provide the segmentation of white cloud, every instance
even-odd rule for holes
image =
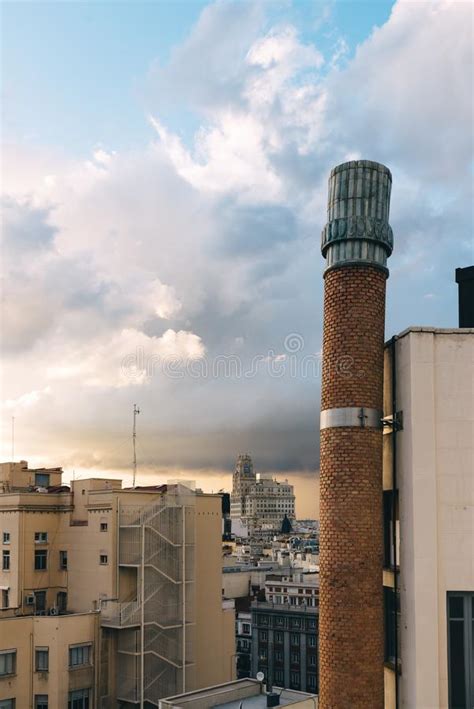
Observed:
[[[260,376],[246,380],[182,380],[150,375],[144,359],[212,357],[237,351],[245,365],[256,355],[285,364],[282,346],[288,333],[302,333],[306,355],[320,350],[322,262],[318,242],[325,215],[328,171],[338,162],[359,157],[381,160],[393,169],[392,221],[396,249],[390,263],[388,334],[427,320],[427,310],[440,326],[455,322],[455,288],[448,288],[455,265],[465,265],[470,255],[471,162],[469,65],[471,53],[467,4],[444,1],[435,3],[398,1],[389,20],[362,43],[351,61],[341,37],[325,58],[288,23],[268,28],[260,4],[219,2],[206,8],[189,38],[175,50],[168,65],[153,69],[149,82],[160,101],[149,108],[158,139],[144,149],[114,152],[99,146],[81,161],[39,149],[10,146],[4,153],[6,204],[6,265],[3,320],[5,360],[4,391],[8,401],[22,412],[25,449],[40,450],[47,445],[69,461],[87,459],[105,467],[120,464],[120,455],[107,449],[106,440],[114,440],[138,394],[144,413],[141,423],[149,461],[206,467],[227,465],[240,449],[250,449],[276,468],[308,469],[316,465],[315,432],[319,382]],[[185,140],[159,109],[170,99],[197,113],[200,124],[192,141]],[[135,369],[121,367],[130,356],[136,360]]]
[[[43,397],[51,393],[51,387],[47,386],[40,390],[35,390],[25,393],[14,399],[7,399],[4,404],[4,407],[14,412],[18,410],[31,407],[38,403]]]

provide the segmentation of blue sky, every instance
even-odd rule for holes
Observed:
[[[257,469],[291,477],[301,492],[300,516],[308,515],[319,457],[318,434],[323,268],[318,239],[326,217],[327,178],[332,166],[349,159],[373,159],[388,165],[394,175],[390,217],[395,244],[387,290],[387,338],[411,325],[455,326],[458,318],[454,268],[473,264],[472,11],[470,3],[441,0],[382,2],[219,1],[207,3],[3,3],[2,83],[4,92],[2,129],[3,283],[3,457],[8,459],[11,416],[15,415],[17,454],[37,465],[63,465],[68,475],[111,474],[131,480],[130,421],[134,403],[139,403],[139,481],[148,482],[182,475],[214,490],[226,485],[238,453],[251,452]]]
[[[146,76],[153,63],[166,64],[174,47],[184,40],[207,3],[203,0],[176,0],[172,2],[5,2],[2,7],[3,19],[4,110],[3,131],[5,139],[60,146],[62,150],[78,155],[100,144],[114,150],[132,147],[150,140],[151,130],[144,117],[148,107],[146,92]],[[266,25],[291,21],[300,28],[302,38],[308,42],[316,42],[324,50],[330,46],[336,33],[346,39],[349,57],[375,25],[379,25],[388,19],[393,2],[385,0],[374,2],[307,2],[267,3]],[[196,124],[187,106],[182,105],[166,115],[181,133],[188,136]]]

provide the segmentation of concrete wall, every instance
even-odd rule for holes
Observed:
[[[250,592],[251,575],[251,571],[235,571],[237,572],[225,573],[222,574],[222,583],[223,595],[225,598],[232,599],[244,597],[248,596]]]
[[[42,616],[27,616],[0,620],[0,650],[17,649],[16,675],[0,679],[0,699],[16,698],[16,707],[26,709],[34,706],[34,694],[48,694],[50,707],[67,707],[68,692],[77,689],[91,688],[93,695],[92,707],[96,707],[94,691],[96,687],[100,648],[99,635],[100,629],[98,612],[89,614],[67,615],[54,617]],[[92,666],[74,669],[69,669],[69,646],[81,643],[92,643]],[[35,647],[49,647],[49,672],[35,672]]]
[[[473,388],[474,330],[427,330],[405,332],[397,341],[397,408],[403,411],[403,430],[397,436],[398,466],[397,472],[400,501],[400,580],[402,673],[400,679],[400,706],[412,709],[443,709],[448,707],[448,674],[446,600],[448,591],[474,591],[474,392]]]
[[[221,523],[221,502],[219,497],[203,495],[196,498],[196,593],[195,664],[194,686],[189,686],[189,690],[223,683],[235,679],[235,611],[222,609],[222,580],[220,527]]]

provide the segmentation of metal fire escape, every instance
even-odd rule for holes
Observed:
[[[161,497],[150,505],[121,506],[119,513],[119,565],[136,569],[137,586],[136,599],[127,603],[111,602],[104,606],[102,622],[104,626],[119,629],[117,643],[117,700],[134,704],[142,708],[151,705],[157,706],[160,698],[187,691],[186,676],[187,668],[193,664],[194,600],[195,596],[194,579],[195,492],[182,485],[173,483]]]

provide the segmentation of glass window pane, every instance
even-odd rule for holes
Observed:
[[[464,623],[457,620],[449,622],[450,642],[450,654],[449,658],[450,670],[450,706],[454,709],[462,709],[467,706],[465,692],[465,669],[464,646]]]
[[[449,615],[451,619],[458,618],[463,620],[464,614],[464,600],[462,596],[450,596],[449,601]]]

